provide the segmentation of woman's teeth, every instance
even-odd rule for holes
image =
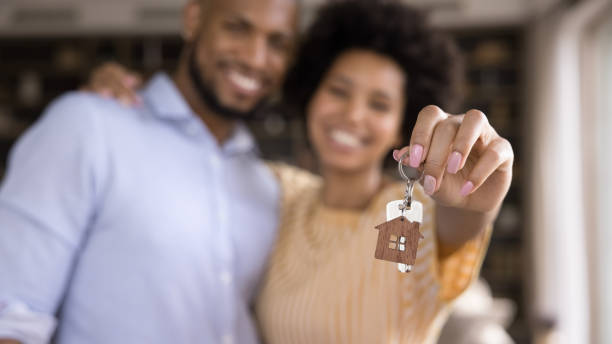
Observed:
[[[247,92],[253,92],[257,91],[260,87],[260,83],[255,79],[244,75],[234,71],[231,71],[228,76],[231,82],[232,82],[237,86]]]
[[[331,138],[338,143],[345,146],[352,148],[358,148],[361,146],[361,142],[359,138],[356,136],[348,132],[340,130],[333,130],[330,135]]]

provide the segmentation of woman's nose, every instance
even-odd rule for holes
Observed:
[[[357,98],[352,98],[347,104],[345,111],[345,116],[349,121],[353,122],[357,122],[363,119],[367,113],[367,108],[365,102],[364,102]]]

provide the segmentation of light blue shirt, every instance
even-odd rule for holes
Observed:
[[[256,155],[253,137],[240,125],[229,140],[220,146],[200,119],[192,112],[171,80],[164,74],[157,74],[143,91],[144,107],[126,108],[113,101],[84,93],[70,93],[55,101],[36,124],[18,141],[11,154],[7,172],[0,191],[0,335],[27,336],[28,327],[50,316],[57,318],[56,341],[60,343],[256,343],[257,337],[250,307],[276,236],[278,209],[278,185],[272,174]],[[25,305],[28,312],[10,312],[17,304]]]

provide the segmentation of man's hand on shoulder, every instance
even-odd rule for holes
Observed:
[[[16,341],[17,340],[7,339],[0,339],[0,344],[20,344],[20,342]]]

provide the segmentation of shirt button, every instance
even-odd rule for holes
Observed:
[[[226,286],[231,284],[232,282],[232,278],[231,274],[227,271],[223,271],[220,275],[220,281]]]
[[[222,343],[225,344],[232,344],[234,343],[233,338],[231,335],[224,335],[222,338]]]

